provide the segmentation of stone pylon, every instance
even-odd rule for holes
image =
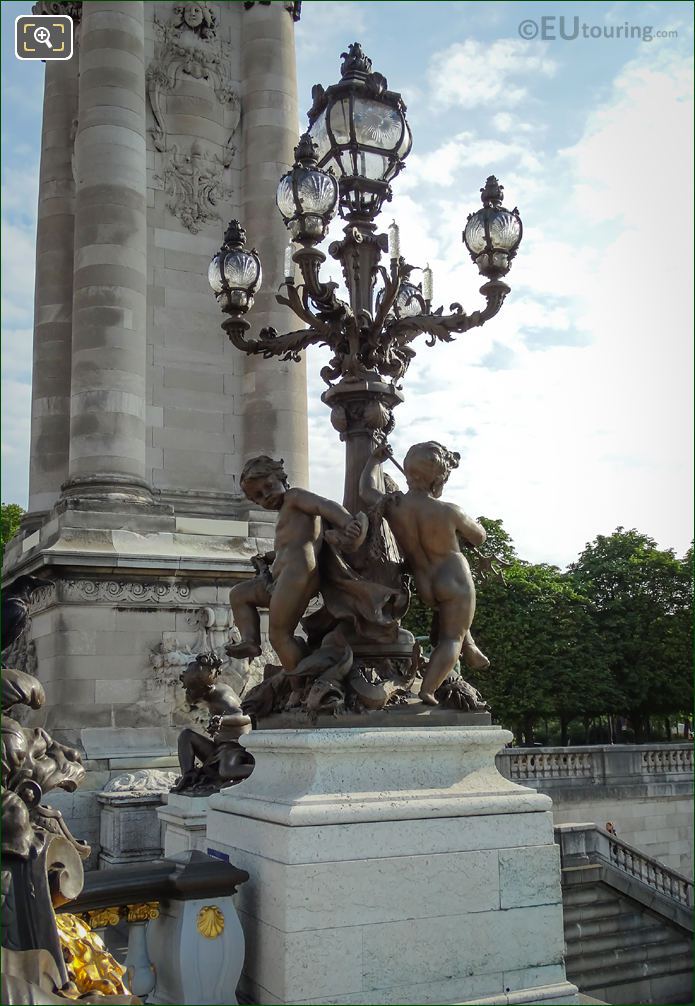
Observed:
[[[92,2],[36,5],[36,12],[72,14],[78,37],[72,61],[46,63],[38,220],[29,510],[22,532],[6,551],[4,581],[29,572],[56,581],[33,600],[31,636],[53,733],[82,747],[97,774],[153,764],[175,767],[175,738],[184,714],[178,677],[192,650],[222,648],[229,634],[228,589],[251,571],[250,556],[271,546],[267,516],[249,509],[237,481],[245,458],[261,452],[284,458],[293,483],[307,485],[306,381],[303,365],[247,358],[231,345],[220,328],[221,314],[207,283],[207,268],[231,217],[241,220],[261,256],[265,280],[251,318],[254,326],[293,327],[289,315],[273,298],[282,280],[287,233],[273,202],[278,179],[292,163],[298,131],[294,36],[300,3],[276,0],[252,3]],[[85,834],[96,827],[96,802]]]

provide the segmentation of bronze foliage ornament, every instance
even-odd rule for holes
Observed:
[[[45,702],[44,688],[36,677],[12,668],[2,668],[2,864],[0,902],[3,956],[2,1001],[6,1003],[61,1002],[79,997],[84,1002],[134,1003],[140,1000],[129,995],[121,980],[122,970],[100,944],[100,940],[77,918],[63,916],[59,926],[53,909],[78,897],[84,880],[82,861],[90,854],[89,846],[72,836],[59,811],[41,803],[45,793],[57,788],[73,792],[85,776],[79,752],[54,740],[45,729],[23,726],[13,715],[16,705],[38,710]]]

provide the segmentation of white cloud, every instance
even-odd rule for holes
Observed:
[[[442,107],[456,106],[469,109],[481,106],[492,108],[496,102],[503,102],[506,107],[519,104],[527,95],[525,80],[553,76],[557,69],[557,62],[548,56],[548,48],[539,43],[528,42],[518,39],[500,39],[491,44],[474,39],[453,44],[432,58],[428,75],[434,101]]]

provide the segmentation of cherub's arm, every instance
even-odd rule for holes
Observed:
[[[367,507],[374,507],[380,504],[386,495],[377,486],[376,471],[380,463],[388,459],[391,455],[390,447],[386,444],[380,444],[372,453],[365,465],[360,478],[359,489],[360,496]]]
[[[456,530],[467,542],[476,547],[481,545],[485,542],[487,535],[483,526],[472,518],[463,512],[459,507],[452,505],[456,521]]]
[[[359,524],[351,514],[341,505],[331,500],[327,499],[303,489],[296,488],[288,491],[288,496],[296,508],[303,512],[312,516],[319,516],[335,527],[346,530],[356,523],[359,532]]]

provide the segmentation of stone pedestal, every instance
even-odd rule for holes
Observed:
[[[502,778],[495,768],[495,754],[511,736],[495,726],[466,727],[255,731],[242,740],[257,762],[250,780],[209,798],[207,845],[211,854],[225,856],[251,875],[239,895],[238,908],[246,938],[247,956],[240,987],[247,1001],[269,1003],[576,1003],[576,988],[565,980],[559,855],[553,841],[550,799]]]
[[[161,858],[163,851],[161,828],[157,815],[157,809],[166,798],[167,792],[177,777],[174,773],[154,769],[122,774],[113,778],[96,797],[101,809],[99,867],[119,866]]]
[[[157,814],[162,827],[162,838],[165,858],[170,858],[180,853],[197,850],[206,853],[206,818],[208,806],[208,797],[200,796],[194,797],[176,793],[164,794],[164,805],[157,808]]]

